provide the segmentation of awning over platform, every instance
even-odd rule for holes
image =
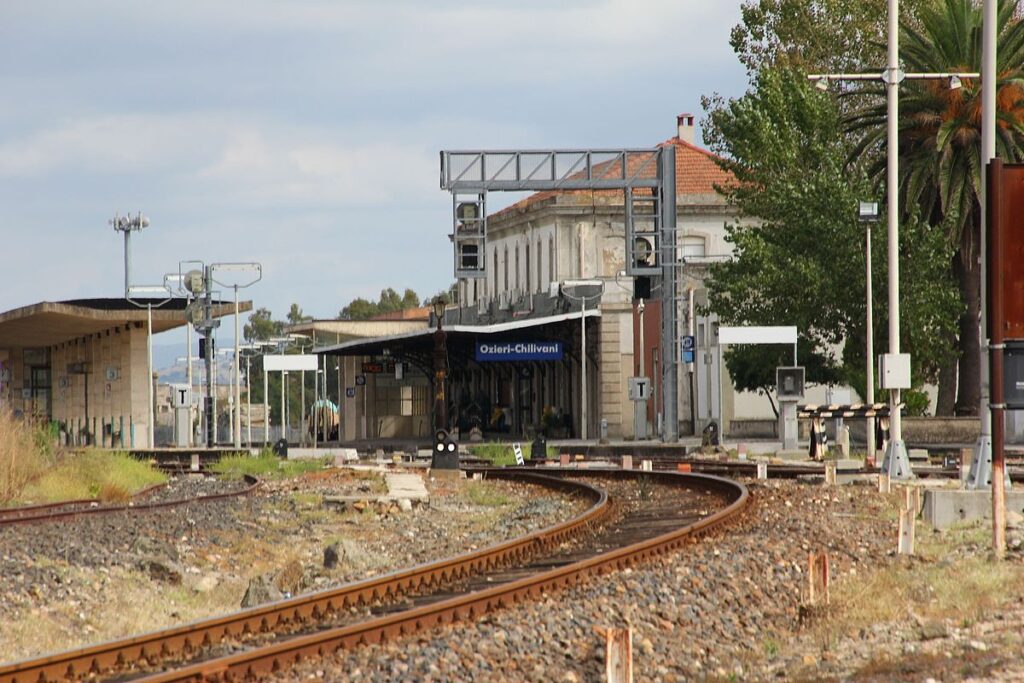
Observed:
[[[0,347],[40,347],[53,346],[75,338],[100,332],[117,326],[135,322],[145,323],[147,319],[146,299],[137,300],[141,307],[123,298],[100,298],[50,302],[43,302],[0,313]],[[154,299],[152,312],[153,332],[158,333],[184,325],[186,300],[181,297],[164,303],[164,299]],[[214,304],[214,318],[234,314],[234,304],[221,301]],[[239,312],[251,311],[252,301],[239,302]]]
[[[570,340],[579,328],[580,310],[557,315],[523,319],[487,325],[444,325],[444,329],[449,354],[463,357],[467,360],[472,357],[472,345],[481,337],[485,337],[490,341],[529,341]],[[348,356],[374,356],[383,355],[419,357],[425,362],[427,354],[432,353],[435,328],[426,328],[411,332],[375,338],[349,341],[329,346],[315,348],[313,352],[318,354]],[[599,309],[589,309],[582,313],[587,318],[600,319]]]

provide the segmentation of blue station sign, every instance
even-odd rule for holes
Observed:
[[[563,342],[477,342],[475,357],[478,362],[548,361],[555,361],[563,359]]]

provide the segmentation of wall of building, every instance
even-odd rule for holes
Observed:
[[[10,381],[0,389],[2,402],[16,412],[58,422],[73,443],[91,443],[113,447],[129,447],[133,444],[139,448],[147,443],[150,418],[148,409],[146,331],[141,324],[122,325],[53,346],[37,349],[13,348],[2,350]],[[32,398],[30,366],[42,367],[44,363],[49,369],[49,390],[44,398],[40,389]],[[73,364],[84,364],[88,374],[76,372]]]

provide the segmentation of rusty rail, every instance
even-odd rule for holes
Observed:
[[[90,499],[19,507],[0,510],[0,527],[9,525],[46,522],[73,518],[83,515],[119,512],[127,510],[144,511],[249,495],[261,484],[258,479],[249,475],[244,475],[247,486],[237,491],[203,495],[195,497],[149,503],[134,503],[167,485],[159,484],[144,489],[134,496],[132,503],[117,505],[101,505],[98,500]]]
[[[382,642],[482,614],[540,596],[545,592],[572,585],[589,576],[613,571],[681,547],[694,537],[725,523],[740,513],[749,500],[746,488],[740,483],[714,476],[664,472],[608,471],[584,471],[564,471],[567,475],[625,478],[645,476],[682,485],[690,485],[728,495],[732,500],[726,507],[696,522],[647,540],[502,585],[356,624],[334,628],[274,643],[267,646],[147,676],[142,680],[153,682],[239,679],[279,670],[306,657],[320,657],[337,650]]]
[[[728,521],[740,512],[748,503],[748,492],[742,484],[712,476],[662,472],[578,471],[564,474],[622,478],[644,476],[681,485],[689,485],[725,494],[732,500],[725,508],[692,524],[638,543],[502,585],[356,624],[335,628],[274,643],[268,646],[152,675],[143,680],[158,682],[237,679],[281,669],[305,657],[323,656],[335,650],[382,642],[478,615],[540,596],[545,592],[574,584],[589,576],[619,569],[662,553],[680,548],[692,538]]]
[[[408,592],[443,584],[527,558],[562,543],[600,522],[610,511],[606,492],[587,484],[544,476],[531,472],[494,470],[486,474],[491,477],[530,481],[551,488],[587,496],[592,502],[591,507],[576,518],[485,549],[390,573],[337,588],[308,594],[181,626],[79,649],[0,666],[0,683],[57,680],[75,680],[102,673],[129,663],[185,655],[228,638],[268,631],[278,626],[318,619],[323,615],[400,596]]]

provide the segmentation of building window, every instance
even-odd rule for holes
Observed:
[[[515,289],[517,292],[520,288],[520,248],[518,243],[515,248]]]
[[[498,290],[498,256],[496,247],[493,251],[493,287],[492,296],[497,296]]]
[[[508,251],[507,246],[504,249],[503,269],[504,279],[504,288],[507,292],[509,288],[509,264]]]
[[[557,274],[554,247],[554,242],[553,237],[549,237],[548,241],[549,263],[549,280],[553,282],[557,281]]]
[[[539,238],[536,243],[536,273],[538,289],[539,291],[543,291],[542,262],[542,254],[541,241]]]
[[[698,236],[684,236],[681,240],[681,250],[683,259],[698,259],[706,256],[705,247],[705,238]]]
[[[532,277],[531,270],[531,246],[528,241],[525,246],[525,275],[526,291],[532,291],[531,278]]]

